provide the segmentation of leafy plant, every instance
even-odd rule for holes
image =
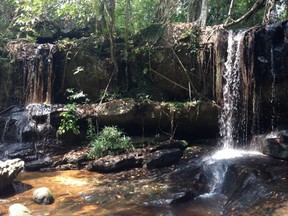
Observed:
[[[87,131],[86,138],[90,143],[93,139],[94,141],[97,137],[97,134],[95,130],[95,127],[94,126],[91,118],[87,119],[88,126]]]
[[[92,140],[91,141],[90,146],[92,147],[88,155],[89,158],[95,158],[102,157],[106,155],[115,155],[132,151],[134,148],[132,144],[131,138],[124,135],[123,132],[116,127],[114,126],[106,126],[96,137],[96,139]]]
[[[70,131],[74,134],[78,134],[80,133],[79,129],[79,125],[77,125],[77,122],[79,119],[76,112],[77,108],[75,103],[71,103],[64,106],[67,110],[67,111],[61,113],[60,116],[62,118],[59,126],[58,131],[60,135]]]
[[[112,100],[121,98],[121,94],[116,92],[102,91],[101,90],[100,97],[103,101],[112,101]]]
[[[77,114],[77,107],[75,101],[83,100],[85,103],[89,101],[86,94],[83,93],[83,91],[79,91],[74,89],[68,89],[66,91],[67,93],[67,97],[68,101],[70,102],[63,107],[68,111],[63,112],[60,114],[61,120],[60,125],[58,129],[58,132],[60,135],[65,133],[69,131],[73,133],[74,134],[80,134],[79,125],[77,125],[77,120],[78,122],[79,118]]]
[[[66,90],[67,96],[68,101],[72,102],[83,103],[87,103],[89,102],[89,98],[87,98],[87,96],[82,90],[78,90],[73,88],[70,88]]]

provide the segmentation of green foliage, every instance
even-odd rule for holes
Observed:
[[[105,102],[108,101],[110,101],[121,98],[122,97],[121,93],[106,91],[101,91],[100,96],[101,100]]]
[[[224,23],[227,18],[230,4],[231,0],[209,0],[209,14],[207,23],[210,25],[220,24]],[[258,0],[251,0],[247,1],[239,0],[234,0],[234,3],[232,11],[231,18],[235,20],[239,18],[245,14],[256,2]],[[253,14],[249,19],[235,26],[235,28],[249,27],[262,23],[262,21],[264,13],[264,8],[259,11],[258,12]],[[279,14],[275,13],[275,9],[272,17],[272,21],[276,21],[288,19],[287,8],[288,3],[287,0],[281,0],[276,2],[278,8],[279,6],[284,8],[283,9],[283,10],[279,12]]]
[[[76,40],[72,40],[68,38],[62,38],[61,40],[57,40],[56,43],[59,49],[62,50],[69,50],[69,49],[77,46],[77,42]]]
[[[90,117],[87,121],[88,125],[86,137],[87,141],[89,141],[89,142],[96,139],[97,138],[97,134],[96,133],[95,128],[94,126],[91,118]]]
[[[95,7],[98,1],[94,1],[90,0],[86,1],[76,0],[72,2],[65,0],[25,0],[17,1],[19,0],[11,1],[16,3],[16,14],[15,18],[13,22],[14,26],[18,28],[22,34],[21,37],[29,35],[30,36],[35,36],[37,37],[39,33],[36,29],[37,25],[44,21],[47,21],[60,26],[62,30],[68,31],[77,28],[82,28],[89,25],[90,21],[95,17],[96,13]]]
[[[79,129],[79,125],[77,125],[77,120],[78,122],[79,118],[77,114],[77,107],[75,101],[79,102],[84,101],[84,103],[90,102],[89,101],[89,99],[88,99],[86,94],[83,93],[83,91],[79,91],[72,88],[66,90],[67,94],[67,98],[69,102],[69,103],[64,106],[64,109],[68,111],[63,112],[60,114],[61,120],[60,125],[58,129],[58,132],[60,135],[68,132],[72,132],[74,134],[78,134],[80,133]]]
[[[60,135],[66,133],[70,131],[71,132],[74,134],[80,134],[79,127],[77,124],[77,122],[79,119],[76,112],[77,108],[75,103],[70,103],[72,104],[66,104],[64,108],[68,110],[66,111],[61,113],[60,116],[62,118],[60,124],[59,129],[58,127],[58,132]]]
[[[95,139],[91,140],[90,145],[92,147],[88,155],[89,158],[95,158],[102,157],[106,155],[115,155],[132,151],[134,148],[132,144],[131,138],[124,135],[122,131],[120,131],[117,127],[113,126],[106,126],[96,137]],[[93,135],[90,134],[90,138],[95,136]]]
[[[109,19],[108,8],[102,6],[107,4],[107,0],[75,0],[71,1],[65,0],[7,0],[1,1],[0,14],[0,26],[3,31],[0,34],[5,34],[10,30],[14,31],[13,39],[18,33],[18,37],[36,37],[40,34],[37,28],[45,22],[49,22],[53,26],[59,27],[63,32],[67,32],[73,29],[88,27],[96,34],[100,34],[104,39],[107,35]],[[115,37],[134,34],[150,26],[155,23],[156,12],[162,9],[158,7],[165,7],[160,0],[119,0],[115,2],[115,11],[113,11],[115,18]],[[226,20],[231,0],[209,0],[208,3],[209,8],[208,25],[222,24]],[[186,20],[189,1],[180,0],[175,3],[174,9],[169,16],[170,22],[185,22]],[[251,0],[247,1],[239,0],[235,0],[231,16],[232,20],[240,17],[244,14],[254,5],[257,0]],[[280,0],[276,2],[279,10],[276,14],[274,9],[272,20],[276,21],[288,19],[287,0]],[[248,27],[262,22],[263,14],[263,10],[258,12],[241,24],[241,27]]]
[[[75,103],[73,102],[82,103],[88,103],[90,101],[86,94],[84,94],[84,92],[82,90],[78,90],[74,88],[70,88],[66,90],[67,100],[68,98],[69,103]],[[82,67],[77,67],[74,73],[75,74],[80,72],[81,70],[82,72]]]

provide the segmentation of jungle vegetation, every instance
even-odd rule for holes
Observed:
[[[45,26],[64,33],[81,28],[90,34],[96,34],[101,37],[109,37],[112,41],[117,37],[125,38],[153,24],[157,23],[166,24],[170,22],[197,22],[201,25],[218,25],[223,24],[224,26],[249,27],[258,24],[278,21],[283,20],[288,18],[287,0],[249,0],[245,1],[239,0],[136,0],[88,0],[84,1],[80,0],[1,0],[0,12],[0,26],[1,30],[0,35],[1,38],[37,37],[41,32]]]

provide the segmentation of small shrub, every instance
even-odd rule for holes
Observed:
[[[77,108],[75,103],[71,103],[73,104],[68,104],[63,107],[69,110],[60,114],[61,118],[60,127],[59,125],[58,131],[60,135],[70,131],[74,134],[80,134],[79,127],[77,124],[77,122],[79,118],[77,115],[76,110]]]
[[[77,114],[77,109],[76,102],[88,103],[89,101],[86,94],[85,94],[81,91],[74,89],[67,89],[66,92],[69,103],[64,106],[64,107],[67,111],[64,112],[60,114],[61,120],[59,128],[58,126],[58,131],[59,135],[67,133],[69,131],[73,133],[74,134],[80,134],[79,125],[77,125],[77,121],[79,120],[79,116]],[[78,67],[78,70],[81,70],[81,67]]]
[[[115,155],[132,151],[134,148],[132,144],[131,138],[124,135],[123,132],[116,127],[114,126],[107,126],[97,135],[96,139],[92,140],[90,144],[92,148],[88,154],[89,159],[90,158],[95,158],[102,157],[106,155]]]

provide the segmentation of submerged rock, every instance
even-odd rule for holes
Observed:
[[[4,162],[0,161],[0,192],[12,182],[23,169],[24,167],[24,161],[23,161],[20,159],[14,159],[12,160],[8,160]]]

